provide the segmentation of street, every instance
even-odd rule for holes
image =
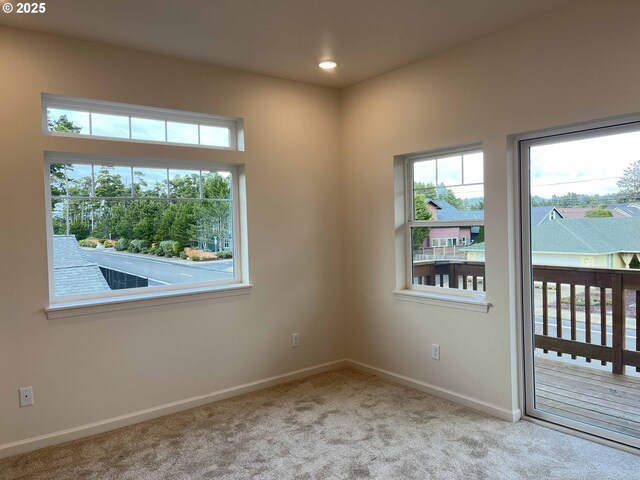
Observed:
[[[87,260],[107,268],[124,272],[149,279],[149,286],[154,286],[166,284],[178,284],[211,281],[228,280],[233,278],[233,260],[221,260],[197,263],[184,261],[182,262],[139,254],[128,254],[117,252],[112,249],[94,249],[82,248],[83,252]]]

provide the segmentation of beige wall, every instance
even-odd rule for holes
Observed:
[[[0,445],[94,422],[345,357],[341,272],[340,192],[338,139],[339,97],[336,91],[139,52],[53,36],[0,28],[0,161],[3,169],[0,178],[0,241],[2,256],[0,289]],[[71,151],[246,163],[251,280],[255,285],[251,295],[49,321],[42,310],[47,303],[47,290],[43,150]],[[40,92],[243,117],[246,131],[246,151],[241,153],[116,142],[44,137],[40,125]],[[34,385],[35,406],[19,409],[17,387]],[[301,347],[291,349],[291,332],[301,332]]]
[[[517,283],[514,271],[514,202],[512,196],[512,165],[508,158],[508,135],[640,111],[640,63],[637,58],[640,45],[640,1],[593,1],[583,2],[355,86],[344,91],[342,126],[346,252],[348,340],[348,353],[353,359],[413,378],[511,411],[517,408],[515,330],[518,319],[514,305]],[[483,142],[485,157],[487,296],[493,306],[487,315],[399,301],[391,294],[395,286],[393,174],[393,155],[470,143]],[[441,362],[430,360],[430,344],[441,344]]]

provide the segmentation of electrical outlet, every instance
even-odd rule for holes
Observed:
[[[293,333],[292,336],[292,347],[299,347],[300,343],[300,334],[298,333]]]
[[[436,344],[432,344],[431,349],[431,353],[432,359],[436,360],[440,360],[440,345]]]
[[[34,401],[33,400],[33,387],[31,386],[19,388],[20,402],[20,407],[24,407],[28,406],[33,405]]]

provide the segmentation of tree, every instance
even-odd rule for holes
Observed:
[[[49,131],[55,132],[70,133],[81,133],[82,127],[75,125],[72,121],[68,119],[67,115],[61,115],[58,119],[54,120],[48,117],[48,125]]]
[[[626,203],[640,200],[640,160],[637,160],[627,167],[619,180],[618,179],[617,186],[621,189],[618,193],[618,201]]]
[[[425,196],[422,193],[416,192],[414,196],[415,220],[430,220],[432,217],[432,213],[427,205]],[[416,227],[412,229],[412,245],[414,251],[422,247],[425,239],[429,236],[431,228],[429,227]]]
[[[110,167],[102,166],[96,176],[95,195],[98,197],[117,197],[130,196],[131,192],[125,185],[119,175],[113,173],[114,167]]]
[[[91,230],[88,224],[84,222],[80,216],[76,216],[70,224],[69,227],[69,234],[75,235],[76,239],[79,241],[87,238],[91,232]]]
[[[613,213],[609,210],[605,208],[599,207],[598,208],[594,208],[590,210],[589,210],[585,213],[585,217],[591,218],[608,217],[613,217]]]
[[[67,190],[65,169],[69,170],[72,169],[72,165],[66,164],[50,164],[50,185],[52,197],[67,195]],[[54,120],[48,118],[48,125],[49,131],[67,133],[80,133],[81,127],[76,125],[65,115],[61,115],[58,119]],[[54,198],[52,201],[52,210],[61,201]]]

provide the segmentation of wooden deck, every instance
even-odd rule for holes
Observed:
[[[577,366],[544,358],[535,357],[535,375],[536,407],[541,410],[571,418],[583,422],[640,438],[640,378],[615,374],[582,366]]]

